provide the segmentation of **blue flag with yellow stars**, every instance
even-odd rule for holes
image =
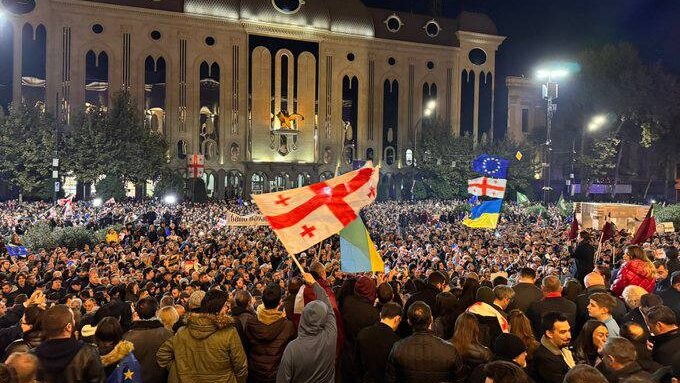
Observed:
[[[492,156],[486,154],[482,154],[473,160],[472,167],[473,171],[498,179],[507,179],[507,173],[509,166],[509,160],[500,157]]]

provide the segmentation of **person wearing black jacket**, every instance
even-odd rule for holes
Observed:
[[[559,312],[550,312],[544,315],[542,322],[543,335],[541,339],[541,345],[535,352],[530,364],[530,368],[531,374],[535,381],[544,383],[562,382],[568,370],[576,365],[572,353],[568,348],[571,342],[571,331],[569,323],[566,316]]]
[[[590,319],[588,313],[587,307],[590,301],[590,295],[597,293],[608,293],[605,283],[604,277],[599,272],[591,272],[585,276],[584,280],[586,290],[576,298],[576,327],[574,333],[578,333],[586,321]],[[616,321],[623,324],[623,318],[626,314],[627,310],[624,302],[618,298],[616,299],[617,305],[611,314]]]
[[[73,331],[75,326],[74,317],[71,309],[64,305],[56,305],[45,311],[43,315],[43,330],[47,339],[33,351],[40,361],[40,367],[38,375],[38,381],[49,383],[59,382],[64,383],[99,383],[104,381],[105,376],[98,351],[95,347],[73,337]]]
[[[293,322],[286,318],[285,312],[279,309],[282,294],[281,287],[271,282],[265,288],[262,294],[262,305],[258,306],[255,317],[250,317],[247,321],[244,329],[248,352],[248,382],[271,383],[276,381],[277,372],[285,349],[288,343],[297,336]]]
[[[421,301],[428,305],[428,307],[432,308],[436,307],[437,297],[438,294],[443,291],[447,284],[447,279],[445,275],[439,271],[435,271],[430,274],[427,279],[427,284],[416,292],[409,298],[404,306],[404,310],[408,312],[411,305],[417,301]],[[410,335],[412,330],[406,320],[400,323],[398,334],[402,337]],[[436,312],[432,314],[436,317],[440,314]]]
[[[362,373],[361,380],[362,383],[381,383],[385,382],[385,372],[388,358],[393,345],[401,339],[395,332],[401,320],[403,312],[400,306],[393,302],[387,302],[382,308],[380,315],[380,322],[371,326],[365,328],[360,331],[356,339],[357,359]]]
[[[577,308],[576,304],[561,296],[562,287],[559,278],[555,276],[546,276],[542,282],[542,290],[545,297],[541,300],[531,304],[527,312],[527,317],[531,320],[533,329],[539,339],[540,333],[542,316],[546,313],[555,311],[563,313],[566,317],[571,327],[575,326]]]
[[[591,245],[590,240],[591,240],[590,235],[587,231],[581,231],[579,234],[579,242],[571,254],[571,258],[575,259],[576,267],[576,273],[575,278],[582,283],[586,275],[594,270],[594,264],[595,248]]]
[[[375,324],[380,320],[380,315],[378,309],[373,306],[377,296],[375,281],[366,276],[361,276],[354,285],[354,294],[346,296],[341,307],[341,315],[344,323],[345,333],[345,351],[341,356],[341,369],[345,383],[357,382],[361,373],[358,368],[358,361],[355,354],[351,350],[356,350],[356,338],[358,334],[362,329]]]
[[[672,365],[674,357],[680,349],[680,329],[678,326],[678,321],[673,311],[669,308],[665,306],[656,306],[649,309],[646,315],[646,321],[650,330],[653,335],[650,340],[653,345],[652,352],[653,359],[658,363],[664,366],[668,366]]]
[[[131,342],[134,346],[134,354],[141,366],[142,370],[142,380],[146,383],[164,383],[167,379],[167,371],[159,366],[156,360],[156,354],[161,346],[165,341],[173,336],[172,332],[164,327],[156,315],[159,305],[155,298],[151,297],[146,297],[139,300],[135,305],[135,311],[139,319],[133,321],[130,330],[123,335],[123,339]]]
[[[389,355],[386,372],[386,382],[391,383],[399,382],[404,383],[455,382],[462,380],[462,359],[452,344],[437,337],[429,330],[432,319],[432,314],[429,306],[420,300],[410,306],[408,312],[408,320],[414,334],[395,343]]]

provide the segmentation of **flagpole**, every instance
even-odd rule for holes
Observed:
[[[291,253],[289,253],[289,255],[292,259],[298,268],[301,273],[304,274],[305,272],[299,261],[295,255]]]
[[[596,264],[599,259],[601,248],[602,242],[604,238],[604,230],[603,230],[600,237],[598,245],[598,247],[595,259],[595,262]]]

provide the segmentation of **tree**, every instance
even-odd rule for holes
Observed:
[[[97,195],[101,198],[107,200],[113,197],[114,199],[119,201],[122,200],[126,197],[125,186],[120,176],[110,174],[106,176],[102,179],[96,184]]]
[[[99,107],[94,107],[80,111],[76,116],[70,128],[64,134],[65,157],[63,162],[66,169],[71,172],[79,181],[93,183],[101,176],[106,174],[118,166],[115,162],[118,160],[114,155],[118,145],[115,138],[110,135],[107,125],[106,109]]]
[[[601,181],[610,174],[611,171],[616,168],[616,164],[617,148],[619,144],[619,140],[613,135],[608,135],[606,137],[592,141],[589,150],[578,158],[578,161],[581,166],[582,174],[582,192],[587,198],[589,195],[590,188],[595,181]]]
[[[615,159],[614,166],[606,176],[612,176],[612,197],[615,197],[615,186],[619,180],[621,160],[624,155],[624,143],[635,146],[642,145],[648,147],[672,130],[673,122],[678,113],[678,99],[677,80],[657,65],[645,65],[640,58],[638,52],[630,43],[613,44],[586,50],[579,55],[579,62],[582,69],[571,82],[571,90],[562,96],[565,113],[560,114],[565,130],[581,133],[581,145],[580,166],[587,167],[588,158],[609,155],[591,151],[603,149],[606,143],[615,144]],[[599,145],[587,145],[587,132],[585,128],[592,116],[605,113],[610,123],[606,128],[610,134],[593,137],[594,141],[604,141]],[[586,169],[581,173],[582,184],[593,184],[592,176],[605,168],[601,168],[594,173]],[[582,193],[587,193],[588,189],[582,186]]]
[[[480,143],[475,147],[470,136],[454,136],[448,127],[440,121],[433,124],[431,128],[423,133],[423,137],[416,154],[417,166],[421,178],[424,188],[429,196],[443,199],[468,198],[467,185],[467,180],[482,176],[472,171],[472,162],[474,158],[483,153],[502,157],[511,160],[506,191],[506,195],[513,195],[516,191],[532,196],[532,180],[538,166],[534,162],[534,149],[528,144],[518,144],[509,140]],[[514,159],[517,151],[522,151],[523,159],[521,163]]]
[[[115,95],[112,107],[108,110],[107,127],[109,134],[115,136],[117,145],[112,151],[117,159],[116,168],[106,172],[122,177],[126,181],[131,181],[136,183],[159,177],[167,166],[167,155],[168,146],[162,134],[152,130],[148,124],[144,124],[141,111],[137,108],[134,100],[126,90]]]
[[[183,195],[186,183],[186,181],[183,176],[179,173],[168,168],[166,168],[161,175],[154,189],[154,197],[161,197],[167,194]]]
[[[49,198],[52,192],[51,173],[55,145],[56,121],[40,107],[31,107],[21,103],[17,103],[10,106],[9,115],[3,119],[0,126],[0,174],[9,184],[19,190],[20,194],[40,198]]]

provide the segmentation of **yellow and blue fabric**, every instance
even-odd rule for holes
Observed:
[[[340,231],[341,271],[351,273],[372,272],[384,272],[384,263],[360,217],[357,218]]]
[[[502,201],[501,199],[491,199],[493,200],[484,201],[480,204],[471,208],[470,215],[463,220],[463,225],[473,228],[488,228],[492,229],[496,228],[500,214]]]
[[[507,179],[507,173],[509,166],[509,160],[499,157],[483,154],[474,159],[472,166],[473,171],[498,179]]]

